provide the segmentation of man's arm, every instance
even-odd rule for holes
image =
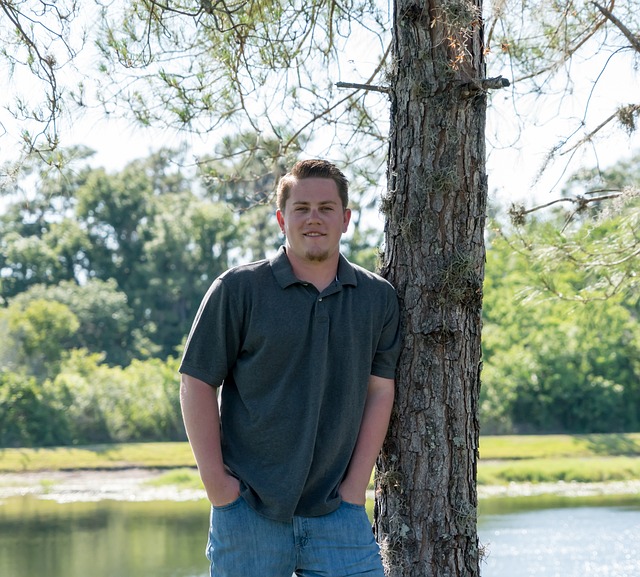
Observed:
[[[355,504],[364,504],[366,500],[366,491],[374,465],[383,443],[387,432],[394,399],[394,380],[371,375],[369,378],[367,398],[357,441],[346,475],[340,487],[340,494],[344,501]]]
[[[208,384],[192,376],[181,374],[180,398],[183,418],[187,434],[208,498],[213,505],[220,506],[233,502],[239,495],[239,481],[234,477],[228,474],[224,466],[221,449],[219,412],[216,389]]]

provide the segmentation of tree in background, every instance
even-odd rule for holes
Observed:
[[[10,309],[23,308],[34,299],[52,300],[65,305],[80,321],[80,327],[70,339],[68,345],[103,353],[110,364],[126,365],[134,358],[173,355],[184,338],[201,298],[214,278],[233,262],[233,251],[242,246],[240,219],[223,203],[215,203],[198,196],[196,174],[184,175],[171,160],[176,155],[162,150],[147,159],[135,161],[118,173],[110,174],[101,169],[65,167],[55,180],[51,173],[38,180],[18,180],[6,212],[0,216],[0,296]]]
[[[557,140],[540,167],[541,175],[554,166],[560,166],[569,179],[558,178],[559,194],[530,208],[519,202],[512,205],[509,211],[514,225],[524,231],[523,224],[528,216],[545,208],[557,215],[555,231],[549,231],[530,254],[538,258],[546,274],[540,276],[540,289],[564,298],[583,300],[607,298],[620,292],[637,290],[637,271],[640,254],[637,231],[640,188],[637,155],[624,159],[636,136],[640,105],[632,82],[637,79],[634,63],[640,53],[638,11],[634,1],[534,3],[522,9],[508,1],[493,3],[488,39],[501,50],[495,52],[496,60],[514,69],[513,117],[521,133],[535,124],[557,124],[561,116],[566,122],[560,131],[556,130]],[[580,284],[579,293],[566,286],[559,290],[555,278],[562,278],[563,267],[569,267],[587,281]],[[505,142],[506,130],[502,121],[490,139],[499,144]],[[611,87],[620,77],[625,79],[622,90]],[[626,134],[628,139],[616,138],[619,133]],[[528,12],[523,26],[522,10]],[[508,144],[517,146],[517,138]]]
[[[169,127],[186,133],[219,136],[248,132],[259,135],[245,152],[253,151],[264,139],[276,138],[279,143],[275,159],[294,149],[301,134],[312,134],[337,145],[348,161],[350,148],[366,135],[366,154],[386,149],[385,130],[388,121],[378,113],[385,110],[383,94],[366,94],[356,88],[345,91],[334,86],[341,71],[364,83],[380,74],[385,61],[388,37],[386,8],[370,0],[360,0],[343,5],[320,0],[304,3],[268,0],[160,4],[152,0],[137,5],[119,0],[106,6],[99,2],[84,4],[63,0],[54,6],[27,0],[3,3],[0,15],[7,24],[0,37],[7,48],[3,59],[15,80],[30,79],[29,89],[13,91],[5,124],[7,137],[23,145],[24,154],[55,151],[71,120],[86,111],[89,115],[99,109],[109,115],[125,116],[143,127]],[[18,131],[13,131],[12,117],[18,120]],[[59,154],[54,165],[65,161]]]
[[[546,260],[542,281],[543,289],[558,296],[560,292],[553,281],[554,273],[562,267],[569,267],[586,279],[578,291],[564,293],[563,298],[574,298],[580,300],[602,300],[620,293],[637,294],[640,287],[637,272],[640,261],[640,238],[638,234],[640,227],[640,157],[637,153],[628,159],[620,160],[606,169],[595,167],[581,169],[571,176],[563,190],[563,197],[569,199],[578,198],[584,200],[570,210],[556,207],[556,212],[562,219],[562,226],[557,226],[558,234],[547,236],[536,253],[539,261]],[[610,202],[604,203],[587,202],[592,198],[604,198],[606,195]]]
[[[26,366],[29,374],[40,377],[56,375],[62,357],[62,353],[70,344],[80,325],[78,318],[66,305],[58,302],[41,299],[35,299],[16,311],[16,306],[6,310],[9,340],[5,341],[5,346],[12,341],[14,346],[8,346],[4,355],[7,365],[17,367]]]
[[[607,301],[620,302],[637,312],[639,284],[637,272],[640,259],[640,175],[639,164],[640,158],[637,154],[626,160],[621,160],[605,170],[596,167],[580,169],[568,179],[561,198],[549,203],[543,216],[534,208],[526,211],[512,207],[510,211],[511,223],[499,218],[494,224],[494,233],[508,240],[511,251],[524,254],[530,268],[536,273],[529,276],[528,296],[536,301],[556,299],[571,303],[607,307]],[[594,198],[603,199],[606,195],[609,202],[590,202]],[[576,198],[583,200],[576,206],[574,202]]]
[[[640,324],[638,320],[638,292],[628,283],[626,290],[612,291],[608,281],[614,273],[613,269],[607,270],[607,276],[593,277],[593,271],[570,259],[540,258],[535,253],[549,247],[548,237],[556,238],[564,216],[558,215],[560,223],[538,218],[527,224],[524,231],[503,232],[492,237],[487,255],[487,272],[483,313],[483,385],[481,393],[481,417],[484,434],[522,433],[579,433],[636,431],[640,425],[639,389],[640,377]],[[582,255],[599,251],[607,230],[613,230],[624,217],[619,215],[601,222],[600,230],[595,230],[592,222],[586,221],[573,232],[580,240]],[[564,244],[572,244],[569,237]],[[550,262],[554,270],[549,272]]]
[[[212,155],[206,155],[198,158],[198,166],[204,192],[203,196],[213,202],[225,204],[238,216],[242,227],[238,234],[242,241],[238,247],[240,255],[237,259],[246,262],[258,260],[270,256],[277,250],[282,242],[279,229],[274,219],[275,208],[275,192],[278,179],[284,175],[300,150],[300,146],[294,141],[289,152],[280,157],[280,141],[274,138],[265,140],[252,131],[225,137],[212,151]]]
[[[65,339],[49,331],[38,331],[39,338],[44,340],[56,352],[48,357],[46,376],[54,377],[59,367],[50,361],[61,360],[65,350],[81,348],[104,354],[106,361],[111,364],[127,365],[135,356],[140,356],[145,344],[143,337],[134,331],[133,313],[127,302],[127,295],[119,290],[113,279],[103,280],[93,278],[82,284],[73,281],[63,280],[54,285],[37,284],[12,298],[5,310],[9,323],[6,332],[0,329],[0,333],[16,343],[13,352],[14,360],[4,365],[16,371],[28,360],[38,355],[39,347],[28,347],[24,337],[17,328],[25,319],[27,312],[37,303],[47,303],[47,307],[65,307],[73,322],[66,322],[67,332]]]

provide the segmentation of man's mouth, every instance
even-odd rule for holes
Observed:
[[[324,234],[316,232],[311,232],[307,233],[304,233],[304,236],[309,237],[319,237],[324,236]]]

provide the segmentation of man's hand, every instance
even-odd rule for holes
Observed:
[[[358,505],[365,505],[366,501],[366,486],[364,489],[350,486],[348,479],[344,479],[346,480],[340,485],[339,489],[339,493],[343,501],[351,504]]]
[[[209,500],[213,506],[220,507],[227,505],[237,500],[240,495],[240,484],[238,479],[232,476],[227,474],[223,479],[217,480],[215,487],[205,487],[206,493]]]

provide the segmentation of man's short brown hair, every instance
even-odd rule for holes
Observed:
[[[314,159],[300,161],[294,165],[290,172],[281,178],[278,184],[276,200],[278,209],[283,212],[287,201],[289,197],[291,188],[300,180],[308,178],[323,178],[332,179],[337,185],[338,193],[342,203],[343,209],[347,209],[349,200],[348,191],[349,184],[348,180],[342,172],[332,163],[324,160]]]

